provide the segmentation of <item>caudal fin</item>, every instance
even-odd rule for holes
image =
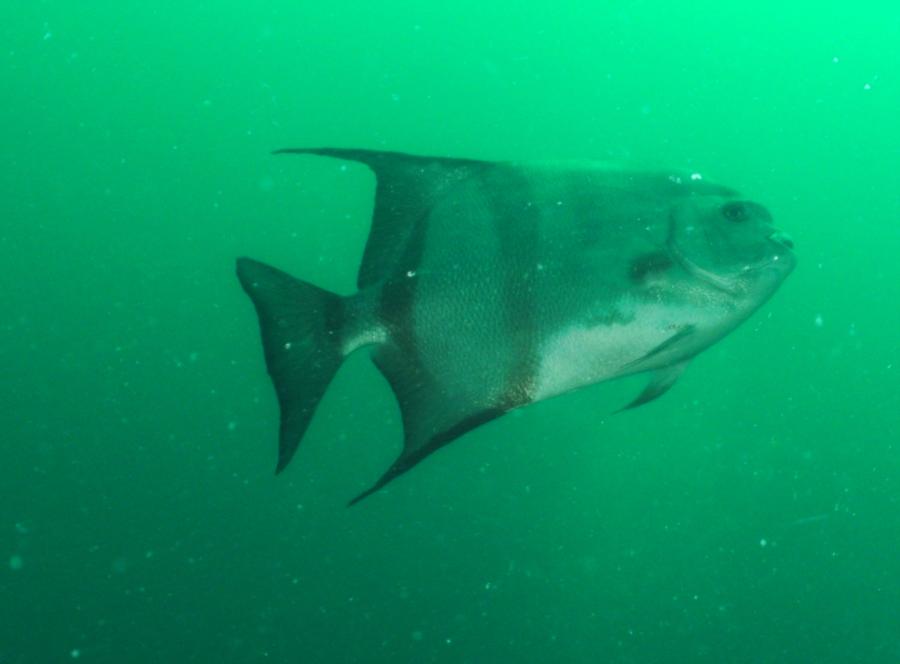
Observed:
[[[279,455],[276,473],[281,472],[291,460],[311,420],[317,406],[344,357],[341,340],[344,317],[344,303],[340,296],[292,277],[284,272],[249,258],[239,258],[237,262],[237,275],[243,288],[252,300],[258,315],[267,368],[275,387],[280,407]]]

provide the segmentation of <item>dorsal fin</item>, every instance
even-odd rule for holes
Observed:
[[[474,172],[489,166],[490,162],[475,160],[411,155],[402,153],[355,149],[323,148],[278,149],[274,154],[309,154],[360,162],[369,167],[374,173],[377,181],[373,221],[358,276],[358,285],[360,289],[370,286],[390,276],[401,256],[413,226],[421,220],[436,200],[452,186],[468,177]]]

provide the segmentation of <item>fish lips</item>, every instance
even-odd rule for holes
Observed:
[[[775,229],[767,238],[770,251],[769,258],[760,265],[757,269],[773,268],[781,272],[786,276],[796,267],[797,260],[794,250],[794,243],[791,237],[783,231]]]
[[[780,231],[774,231],[767,239],[766,246],[766,253],[763,259],[755,263],[744,266],[740,273],[727,280],[733,287],[732,294],[737,295],[742,292],[746,294],[755,293],[765,300],[774,293],[795,268],[797,264],[797,258],[792,249],[793,243],[787,235]]]
[[[766,255],[760,261],[745,265],[736,273],[728,274],[720,274],[700,266],[687,257],[680,249],[675,239],[674,232],[670,232],[667,244],[668,251],[678,264],[690,274],[715,289],[732,296],[736,296],[751,289],[751,281],[762,280],[775,287],[792,272],[796,265],[796,259],[793,249],[793,240],[781,230],[773,230],[766,240]]]

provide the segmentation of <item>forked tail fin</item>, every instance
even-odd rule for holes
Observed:
[[[280,408],[279,456],[276,473],[281,472],[291,460],[311,420],[317,406],[344,358],[342,342],[345,314],[344,300],[340,296],[293,277],[282,271],[248,258],[239,258],[237,262],[237,275],[243,288],[252,300],[258,315],[267,368],[275,387]]]

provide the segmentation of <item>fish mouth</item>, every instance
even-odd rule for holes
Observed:
[[[668,244],[669,251],[675,260],[687,273],[720,291],[733,296],[738,295],[741,289],[738,286],[737,280],[723,277],[701,267],[686,257],[679,249],[673,238]]]
[[[671,218],[666,245],[667,249],[678,265],[693,277],[726,294],[734,296],[740,295],[745,289],[742,278],[761,271],[771,271],[779,274],[783,278],[792,271],[796,264],[796,259],[793,252],[794,244],[792,238],[785,232],[775,229],[766,238],[775,249],[768,258],[757,263],[746,265],[739,273],[732,277],[722,276],[702,267],[687,257],[679,248],[675,238],[676,226],[674,218]]]
[[[794,243],[792,237],[786,232],[776,229],[766,238],[769,240],[785,247],[789,250],[794,250]]]
[[[786,274],[792,271],[796,265],[797,260],[793,251],[794,247],[794,243],[790,235],[780,230],[775,229],[767,238],[773,250],[769,258],[758,265],[753,267],[751,271],[756,271],[764,269],[774,269]]]
[[[736,280],[723,277],[701,267],[684,255],[678,246],[675,238],[676,232],[676,222],[673,215],[669,220],[669,228],[666,243],[667,249],[677,264],[689,274],[718,290],[732,296],[738,295],[740,290]]]
[[[774,252],[771,257],[761,262],[744,266],[742,270],[733,277],[725,277],[701,267],[689,259],[681,251],[673,240],[668,245],[668,249],[675,260],[687,273],[717,290],[731,296],[738,296],[747,291],[747,277],[764,272],[769,272],[772,281],[779,282],[787,276],[794,268],[796,264],[796,258],[791,250]]]

